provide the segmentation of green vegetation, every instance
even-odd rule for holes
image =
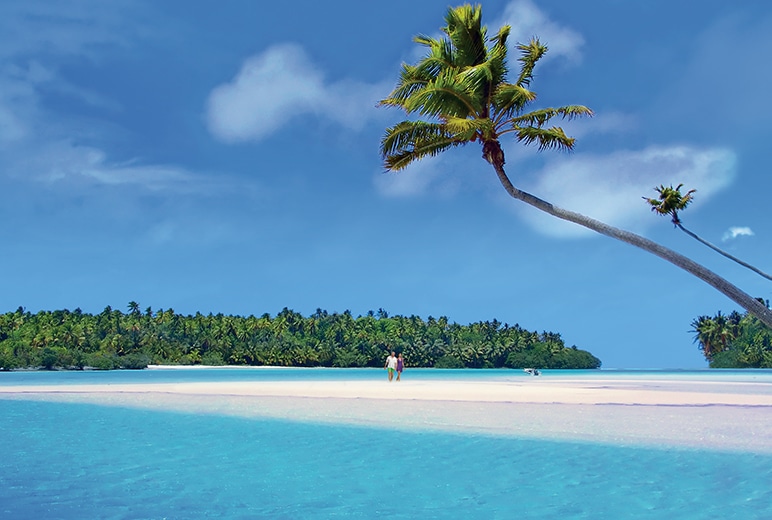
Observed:
[[[752,315],[735,312],[725,316],[719,312],[715,317],[701,316],[692,322],[692,330],[695,334],[695,339],[703,353],[711,368],[772,368],[772,331]]]
[[[703,266],[678,253],[639,235],[614,227],[581,214],[558,207],[516,187],[505,171],[505,156],[500,139],[511,138],[526,145],[535,144],[541,149],[572,150],[575,140],[567,136],[560,126],[549,126],[554,118],[567,119],[592,115],[592,110],[579,104],[553,108],[529,109],[538,96],[531,88],[535,66],[548,50],[537,38],[517,47],[520,52],[519,67],[512,83],[507,80],[509,70],[507,41],[511,28],[506,24],[491,38],[482,22],[482,7],[467,4],[448,9],[442,31],[446,37],[416,36],[414,41],[425,48],[426,54],[414,65],[404,63],[395,89],[381,102],[382,106],[400,108],[408,118],[387,129],[381,141],[381,151],[386,170],[398,171],[421,159],[439,154],[455,147],[475,143],[481,146],[483,158],[491,165],[504,189],[513,198],[554,216],[642,249],[663,259],[701,279],[772,327],[772,312],[748,294]]]
[[[602,362],[588,352],[565,345],[559,334],[531,332],[493,320],[465,325],[450,323],[446,317],[422,319],[416,316],[390,316],[383,310],[354,318],[349,311],[331,314],[320,309],[307,317],[286,308],[273,317],[268,314],[244,317],[219,314],[178,315],[172,309],[141,312],[136,302],[130,302],[126,313],[107,307],[97,315],[67,310],[45,311],[33,315],[22,308],[0,315],[0,369],[33,368],[105,369],[126,368],[143,368],[150,364],[261,365],[309,367],[381,367],[389,351],[403,352],[409,366],[456,368],[522,368],[528,366],[543,368],[598,368]]]

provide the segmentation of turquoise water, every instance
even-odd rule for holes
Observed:
[[[772,519],[772,457],[765,455],[621,447],[587,443],[541,441],[429,432],[406,432],[362,427],[307,424],[280,420],[247,419],[78,404],[0,400],[0,518],[26,519],[348,518],[665,519]],[[232,380],[237,377],[266,377],[254,371],[164,371],[164,377],[176,380]],[[76,382],[78,374],[15,374],[0,374],[0,384],[9,384],[7,376]],[[160,377],[146,371],[99,373],[104,381],[126,382],[126,378]]]
[[[0,372],[0,385],[70,384],[199,382],[204,381],[271,381],[294,380],[371,380],[386,377],[383,369],[289,368],[258,368],[222,367],[217,368],[125,370],[107,371],[32,371]],[[540,377],[547,379],[552,377],[584,379],[590,380],[611,377],[618,379],[689,379],[697,380],[706,378],[726,382],[762,381],[772,383],[772,370],[767,369],[721,370],[612,370],[543,370]],[[404,375],[412,380],[430,380],[449,379],[510,381],[533,377],[520,370],[506,369],[470,369],[462,370],[409,368]]]

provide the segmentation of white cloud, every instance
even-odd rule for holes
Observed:
[[[68,124],[40,106],[39,99],[40,95],[35,82],[0,73],[0,168],[3,174],[34,181],[54,182],[59,181],[92,182],[102,184],[137,184],[155,190],[165,188],[179,188],[181,180],[191,181],[193,177],[178,167],[164,165],[142,165],[135,162],[117,162],[109,159],[106,152],[99,147],[81,144],[90,138],[81,131],[71,128]]]
[[[402,198],[417,197],[429,194],[445,198],[457,196],[460,192],[467,194],[473,191],[484,191],[492,185],[481,181],[480,176],[487,173],[491,179],[495,179],[495,174],[492,168],[481,159],[479,146],[471,145],[450,150],[438,156],[425,158],[411,164],[406,168],[397,172],[380,172],[372,178],[379,195],[390,198]]]
[[[138,29],[130,21],[142,16],[136,7],[119,0],[108,5],[97,0],[74,0],[65,6],[55,2],[34,2],[8,0],[0,5],[0,80],[0,174],[41,182],[62,182],[141,186],[149,190],[170,189],[191,189],[195,176],[176,166],[112,160],[104,149],[91,144],[96,134],[101,142],[109,137],[104,129],[110,126],[91,119],[87,124],[62,116],[46,105],[47,95],[52,93],[102,109],[115,110],[120,109],[112,101],[90,90],[66,81],[58,72],[59,64],[72,58],[98,60],[108,47],[129,46]]]
[[[754,232],[748,227],[732,227],[723,234],[722,240],[724,241],[733,240],[740,236],[753,236]]]
[[[437,182],[441,172],[438,163],[442,160],[439,158],[428,158],[413,164],[404,170],[397,172],[383,172],[374,177],[374,183],[379,193],[384,196],[397,198],[402,197],[411,197],[421,195],[427,192],[431,186]]]
[[[628,133],[636,130],[639,124],[638,117],[626,113],[610,111],[606,112],[595,112],[592,118],[580,118],[572,120],[554,120],[557,124],[563,128],[567,135],[580,139],[588,135]]]
[[[262,54],[246,60],[233,81],[216,87],[209,96],[207,111],[209,130],[221,140],[232,142],[261,138],[288,122],[290,118],[309,111],[313,112],[324,100],[324,89],[323,76],[308,60],[303,49],[295,45],[283,45],[270,48]]]
[[[638,231],[658,221],[641,198],[652,195],[654,186],[684,183],[687,188],[698,190],[699,196],[693,205],[699,206],[716,193],[730,184],[736,173],[736,158],[733,152],[725,149],[700,149],[684,146],[657,146],[638,151],[622,151],[606,155],[578,154],[550,161],[538,174],[536,181],[521,187],[527,191],[558,206],[584,214],[612,225]],[[519,204],[517,209],[531,226],[542,233],[558,237],[577,237],[592,233],[584,228],[560,220]]]
[[[208,97],[206,113],[209,131],[217,138],[226,142],[237,142],[262,139],[301,116],[315,115],[327,118],[350,128],[358,129],[370,117],[374,116],[376,103],[388,89],[382,85],[374,85],[348,80],[332,83],[326,83],[322,72],[311,62],[303,48],[294,44],[284,44],[271,47],[261,54],[248,58],[232,81],[216,87]]]
[[[44,142],[30,142],[10,157],[6,156],[2,162],[7,173],[18,177],[50,183],[63,181],[112,185],[140,185],[147,189],[156,190],[173,188],[177,190],[189,188],[194,176],[181,168],[165,165],[144,165],[133,162],[117,163],[109,160],[105,152],[98,148],[78,145],[67,140]]]
[[[533,37],[538,36],[541,42],[547,45],[549,50],[543,60],[553,59],[560,56],[575,64],[581,61],[581,54],[580,50],[584,43],[584,38],[577,32],[553,21],[530,0],[514,0],[507,5],[501,18],[490,27],[494,32],[501,26],[507,24],[511,26],[510,42],[513,44],[526,43]]]

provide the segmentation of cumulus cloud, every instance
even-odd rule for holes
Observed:
[[[549,50],[543,59],[547,60],[562,57],[573,63],[581,62],[581,48],[584,43],[584,39],[579,33],[552,20],[530,0],[517,0],[507,4],[501,18],[491,26],[495,31],[499,27],[506,24],[511,25],[511,33],[510,40],[513,44],[520,43],[527,43],[531,38],[538,36],[541,42],[547,45]]]
[[[274,131],[292,117],[304,112],[316,110],[324,97],[324,86],[322,74],[309,61],[303,49],[295,45],[275,46],[260,55],[247,59],[233,81],[216,87],[209,96],[207,113],[210,132],[225,141],[237,141],[261,138]]]
[[[730,227],[724,234],[722,238],[723,241],[733,240],[741,236],[753,236],[754,232],[748,227]]]
[[[312,115],[323,117],[350,128],[359,129],[375,111],[375,105],[387,89],[380,85],[369,84],[348,80],[331,83],[326,82],[323,74],[311,61],[302,47],[294,44],[275,45],[260,54],[247,59],[232,81],[216,87],[207,100],[206,115],[209,130],[218,139],[230,143],[262,139],[301,116]]]
[[[654,186],[684,183],[687,187],[700,191],[694,206],[699,206],[716,193],[730,184],[736,173],[736,156],[728,149],[702,149],[685,146],[655,146],[639,151],[621,151],[606,155],[580,154],[551,161],[539,172],[535,181],[522,186],[525,190],[558,206],[584,214],[612,225],[639,231],[656,221],[641,197],[652,195]],[[592,233],[579,226],[565,222],[519,204],[517,209],[535,230],[555,237],[578,237]]]

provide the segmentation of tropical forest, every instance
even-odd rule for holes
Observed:
[[[392,351],[403,354],[408,367],[463,368],[526,368],[596,369],[602,362],[590,353],[575,346],[567,347],[559,334],[551,332],[533,332],[495,320],[461,325],[449,322],[448,317],[391,316],[382,309],[355,317],[350,312],[332,313],[319,309],[308,317],[284,307],[278,314],[246,317],[220,314],[181,315],[172,309],[142,310],[136,302],[130,302],[126,313],[108,306],[99,315],[68,309],[31,313],[22,308],[0,315],[0,369],[140,369],[152,364],[311,367],[382,367],[386,356]]]

